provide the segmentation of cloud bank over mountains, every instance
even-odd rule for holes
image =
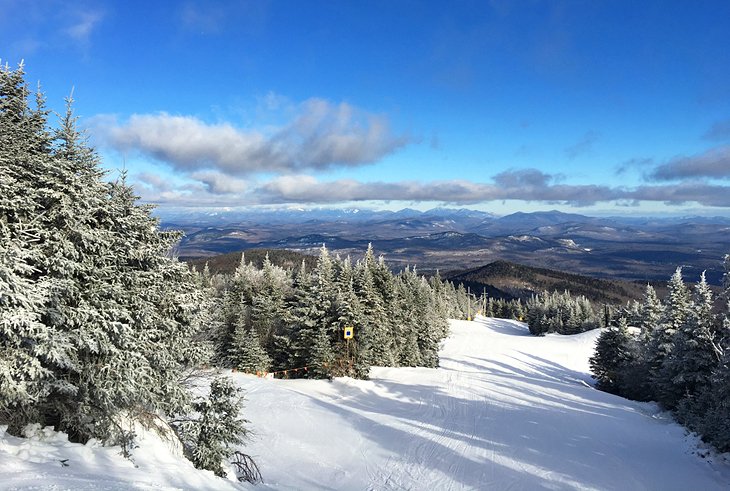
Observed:
[[[660,163],[651,158],[636,158],[617,167],[615,184],[600,183],[572,184],[566,182],[570,176],[547,173],[536,168],[512,169],[495,174],[486,182],[458,179],[424,181],[418,179],[418,162],[413,163],[414,179],[391,181],[384,179],[366,182],[349,178],[327,179],[327,171],[359,167],[377,163],[407,146],[421,143],[418,138],[394,132],[386,115],[370,113],[344,102],[338,104],[322,99],[310,99],[296,106],[289,121],[279,126],[258,128],[238,128],[229,123],[207,123],[195,117],[163,113],[133,115],[121,122],[113,117],[97,117],[93,129],[96,138],[104,146],[125,154],[133,154],[165,164],[188,181],[177,186],[157,174],[146,172],[135,176],[138,190],[144,200],[162,205],[179,206],[229,207],[274,204],[332,204],[361,201],[378,202],[438,202],[454,205],[471,205],[496,201],[515,200],[582,207],[605,203],[633,206],[645,201],[676,205],[691,203],[714,207],[730,207],[730,146],[716,146],[696,155],[676,157]],[[589,131],[566,155],[573,160],[588,151],[598,136]],[[633,168],[642,170],[644,184],[632,186],[621,185],[622,176]],[[717,139],[724,133],[722,121],[707,131]]]

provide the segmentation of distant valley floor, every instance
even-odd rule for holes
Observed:
[[[186,233],[177,252],[183,258],[205,257],[253,248],[284,249],[315,255],[324,243],[334,253],[360,257],[370,243],[395,268],[414,265],[426,273],[439,270],[443,273],[477,268],[498,260],[603,278],[637,281],[666,281],[678,266],[683,266],[687,281],[696,281],[703,270],[711,284],[720,285],[723,274],[723,258],[730,250],[730,219],[722,218],[649,219],[597,218],[556,212],[524,213],[498,218],[480,212],[438,209],[430,212],[416,212],[366,215],[357,217],[311,213],[293,216],[250,216],[215,220],[191,217],[164,222],[165,227],[181,229]]]

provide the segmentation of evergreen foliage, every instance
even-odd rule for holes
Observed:
[[[622,317],[619,321],[618,326],[606,328],[598,338],[594,356],[589,360],[591,369],[597,381],[596,386],[603,391],[614,393],[622,393],[625,386],[623,378],[632,359],[633,339],[628,330],[626,319]]]
[[[681,268],[677,268],[669,283],[669,292],[663,314],[658,323],[651,332],[649,352],[650,356],[649,361],[650,374],[652,378],[653,389],[656,396],[669,407],[673,407],[675,403],[674,398],[669,396],[669,391],[665,384],[670,382],[663,373],[665,360],[671,353],[675,345],[676,334],[681,329],[688,317],[691,309],[691,301],[689,292],[683,280]]]
[[[263,371],[264,361],[280,376],[327,378],[335,376],[349,376],[366,379],[372,365],[438,367],[438,349],[448,330],[447,318],[466,316],[457,306],[466,303],[452,284],[442,282],[438,276],[429,280],[418,275],[414,269],[407,268],[398,274],[393,274],[382,259],[377,259],[371,246],[362,259],[353,264],[349,258],[332,257],[324,245],[314,267],[310,271],[304,264],[296,270],[285,270],[264,260],[261,268],[243,259],[233,276],[214,275],[218,298],[223,307],[224,327],[217,332],[214,342],[223,355],[216,358],[220,364],[253,372]],[[249,354],[256,348],[255,363],[244,366],[239,360],[243,345]],[[354,328],[354,339],[345,340],[342,333],[345,327]]]
[[[598,388],[637,400],[656,400],[665,408],[673,411],[680,421],[722,451],[730,451],[730,317],[730,303],[721,316],[714,315],[712,294],[703,274],[691,293],[685,284],[679,267],[670,279],[668,296],[663,302],[658,299],[652,287],[647,286],[643,302],[638,310],[641,314],[638,324],[638,334],[631,333],[622,326],[604,331],[599,338],[595,354],[591,359],[591,365]],[[730,295],[730,284],[726,282],[724,296]],[[730,262],[726,261],[726,270],[730,272]]]
[[[675,409],[681,400],[686,397],[693,397],[701,390],[708,385],[712,370],[720,360],[713,347],[714,340],[718,330],[715,325],[716,320],[712,312],[713,304],[713,297],[705,278],[706,274],[702,273],[701,280],[696,286],[693,300],[681,326],[674,334],[672,348],[663,361],[660,376],[662,388],[660,401],[668,408]]]
[[[573,297],[566,291],[562,293],[554,292],[544,292],[531,298],[526,305],[526,314],[525,318],[531,333],[535,335],[541,335],[551,332],[562,334],[574,334],[597,328],[600,324],[600,317],[595,312],[589,300],[583,296]]]
[[[54,130],[50,126],[42,93],[28,90],[22,65],[15,69],[0,65],[0,424],[7,424],[14,435],[26,424],[52,425],[80,442],[94,437],[110,444],[127,437],[119,424],[124,418],[155,414],[174,416],[190,411],[192,396],[185,379],[209,354],[201,323],[215,320],[203,311],[209,306],[205,293],[212,288],[169,254],[180,235],[176,232],[161,232],[149,206],[140,206],[123,173],[117,181],[108,183],[98,157],[78,128],[69,96],[65,113]]]
[[[239,418],[239,411],[242,404],[241,389],[235,387],[228,378],[214,378],[210,385],[210,392],[208,398],[199,398],[192,403],[192,407],[197,416],[175,424],[178,433],[181,437],[186,452],[196,467],[212,471],[220,477],[226,477],[227,473],[223,463],[234,455],[236,446],[244,442],[247,432],[245,425],[247,421]]]

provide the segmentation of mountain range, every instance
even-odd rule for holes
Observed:
[[[234,211],[211,213],[167,213],[161,217],[163,227],[182,230],[185,234],[176,253],[185,260],[250,249],[286,249],[313,255],[324,244],[335,253],[360,257],[370,243],[393,267],[415,265],[423,272],[438,270],[444,272],[476,268],[495,261],[504,260],[531,266],[578,273],[595,277],[647,281],[664,281],[681,265],[688,281],[696,281],[704,270],[710,283],[720,284],[723,276],[723,258],[730,250],[730,217],[592,217],[555,211],[526,213],[520,212],[500,217],[485,212],[463,209],[437,208],[423,212],[411,209],[391,211],[317,209],[313,210],[294,209],[245,212]]]

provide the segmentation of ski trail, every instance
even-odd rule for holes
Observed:
[[[408,417],[411,427],[409,431],[414,435],[399,456],[390,457],[376,472],[370,472],[369,490],[421,490],[426,482],[430,488],[447,490],[469,489],[473,487],[459,484],[474,479],[473,469],[467,471],[464,466],[465,458],[470,452],[478,438],[478,427],[489,407],[487,401],[470,388],[469,374],[458,371],[441,371],[438,384],[419,401],[418,410],[412,412]],[[479,483],[486,485],[495,484],[487,476],[489,469],[485,465]],[[433,470],[432,462],[448,462],[447,466],[441,470]],[[473,409],[482,407],[477,412]]]
[[[523,491],[539,489],[568,490],[725,490],[730,482],[730,468],[721,456],[711,456],[712,464],[694,455],[695,440],[686,436],[685,430],[667,418],[656,418],[656,405],[628,401],[596,390],[585,383],[589,380],[588,362],[598,331],[572,336],[531,337],[523,323],[485,318],[475,322],[452,321],[452,333],[441,352],[440,369],[373,367],[370,380],[336,379],[331,382],[304,380],[249,382],[256,387],[256,398],[251,398],[246,413],[253,427],[267,433],[248,449],[261,463],[267,489],[277,489],[421,491],[427,489],[450,491],[493,489]]]

